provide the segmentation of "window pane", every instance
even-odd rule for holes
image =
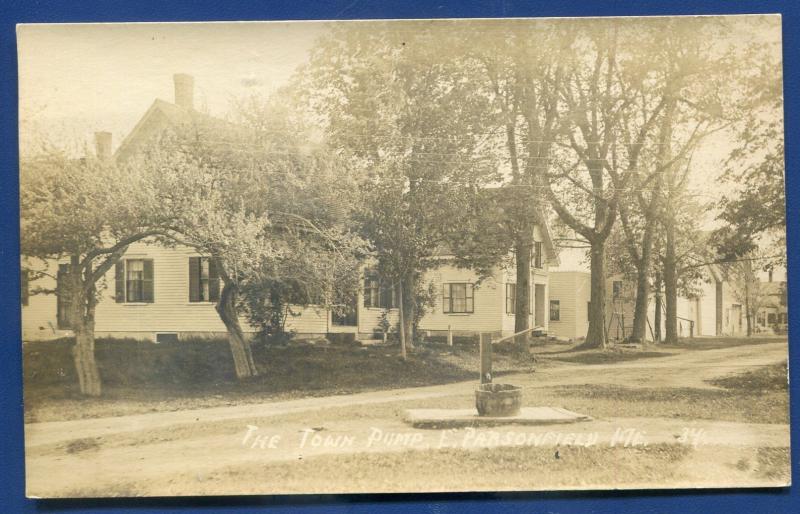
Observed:
[[[144,266],[144,262],[141,260],[128,260],[128,271],[129,275],[132,273],[143,273]]]
[[[126,266],[127,282],[126,287],[127,297],[127,301],[132,302],[139,302],[143,301],[144,262],[141,260],[135,259],[137,260],[126,260]]]
[[[550,300],[550,321],[560,321],[560,302],[557,300]]]
[[[208,258],[201,258],[200,263],[200,277],[203,279],[208,279],[209,275],[209,266],[210,262]]]
[[[465,283],[457,283],[453,284],[449,284],[444,290],[449,290],[450,298],[451,312],[458,313],[468,312],[472,310],[472,297],[470,285]],[[447,312],[447,305],[445,305],[445,312]],[[448,297],[445,297],[445,302],[447,302]]]

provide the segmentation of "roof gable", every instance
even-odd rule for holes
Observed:
[[[151,141],[166,130],[192,126],[197,127],[201,126],[211,129],[220,129],[231,130],[233,124],[192,109],[187,109],[160,99],[155,100],[127,136],[123,140],[114,154],[114,158],[119,162],[125,161]]]

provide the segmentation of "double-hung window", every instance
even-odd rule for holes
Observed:
[[[516,284],[508,283],[506,285],[506,313],[512,315],[516,313],[515,309],[516,305],[515,299],[516,297]]]
[[[549,315],[550,321],[560,321],[560,300],[551,300],[549,305],[550,309]]]
[[[365,276],[364,283],[364,307],[371,308],[393,309],[398,307],[396,289],[390,284],[382,283],[376,273],[369,273]]]
[[[207,257],[189,257],[189,302],[215,302],[219,300],[219,278],[215,263],[213,260]]]
[[[543,269],[543,246],[542,242],[534,242],[534,267],[537,269]]]
[[[470,283],[449,283],[443,285],[443,313],[474,313],[473,285]]]
[[[131,258],[117,263],[115,271],[116,301],[119,303],[154,303],[154,286],[153,263],[153,259]]]

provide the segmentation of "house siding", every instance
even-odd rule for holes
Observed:
[[[226,330],[212,302],[189,302],[189,257],[199,255],[188,247],[168,248],[154,244],[136,243],[131,246],[122,259],[137,258],[152,259],[154,264],[154,301],[150,303],[116,303],[115,297],[114,270],[110,270],[98,285],[102,292],[96,311],[95,333],[99,337],[132,337],[140,339],[154,340],[159,332],[177,333],[183,336],[202,334],[215,335],[224,335]],[[30,295],[29,305],[22,308],[23,340],[50,339],[70,335],[71,331],[57,330],[56,307],[56,295]],[[325,334],[328,330],[330,317],[327,310],[311,306],[305,307],[296,306],[292,308],[301,315],[287,317],[286,329],[302,334]],[[31,290],[37,287],[51,289],[55,288],[55,279],[44,277],[30,283]],[[250,333],[257,331],[243,316],[240,320],[243,331]],[[51,261],[47,268],[48,274],[55,275],[56,261]]]
[[[551,272],[549,278],[550,300],[559,300],[560,314],[559,321],[549,321],[549,334],[570,339],[579,339],[585,337],[588,329],[588,304],[590,297],[590,274],[586,272],[572,271],[564,271],[562,272]],[[549,320],[549,304],[547,317]]]
[[[30,269],[46,273],[47,274],[34,280],[29,278],[28,291],[29,289],[28,305],[22,306],[22,340],[41,340],[52,339],[67,336],[72,333],[67,330],[59,330],[57,322],[57,297],[53,294],[33,294],[36,289],[54,290],[56,286],[56,275],[58,267],[56,261],[48,261],[43,268],[41,261],[31,262],[23,258],[21,262],[22,269]]]
[[[95,332],[98,337],[128,337],[155,341],[158,333],[176,333],[182,338],[205,336],[222,336],[227,333],[212,302],[189,302],[189,258],[199,256],[193,249],[186,247],[167,247],[140,241],[130,246],[123,259],[153,259],[154,292],[152,303],[116,303],[114,269],[110,270],[99,284],[102,297],[97,307]],[[505,285],[514,275],[513,271],[498,270],[490,277],[480,282],[475,272],[443,263],[423,276],[424,285],[433,284],[435,294],[434,305],[420,322],[420,330],[428,332],[445,333],[450,329],[456,334],[490,333],[508,335],[514,331],[514,316],[505,314]],[[300,315],[287,317],[286,328],[301,336],[323,335],[330,332],[357,332],[360,337],[367,338],[380,331],[379,325],[384,309],[363,307],[363,291],[358,294],[357,325],[352,327],[332,326],[330,311],[316,306],[292,307]],[[30,295],[28,306],[23,307],[23,340],[49,339],[69,335],[69,331],[57,330],[56,297],[52,295]],[[443,313],[442,284],[460,282],[473,283],[473,313]],[[548,275],[546,265],[544,269],[531,271],[531,284],[544,286],[544,319],[547,327]],[[30,283],[30,287],[55,288],[55,279],[42,278]],[[240,320],[243,331],[253,334],[256,330],[243,316]],[[399,319],[398,308],[388,311],[390,324],[396,326]],[[54,275],[58,264],[54,261],[49,264],[49,273]]]
[[[492,277],[485,279],[478,285],[478,275],[471,270],[463,269],[447,264],[443,264],[427,272],[423,278],[423,284],[432,284],[435,292],[434,305],[420,322],[420,330],[443,333],[450,329],[456,334],[483,332],[499,333],[503,331],[503,318],[505,314],[505,283],[501,272],[495,272]],[[444,313],[442,288],[445,283],[473,283],[473,313]]]

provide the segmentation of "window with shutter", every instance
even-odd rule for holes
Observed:
[[[537,269],[543,269],[543,246],[542,242],[534,242],[534,267]]]
[[[153,259],[126,259],[124,265],[124,281],[125,301],[132,303],[150,303],[154,302],[154,284]]]
[[[214,260],[208,257],[189,257],[189,284],[190,302],[216,302],[219,298],[219,278]]]

